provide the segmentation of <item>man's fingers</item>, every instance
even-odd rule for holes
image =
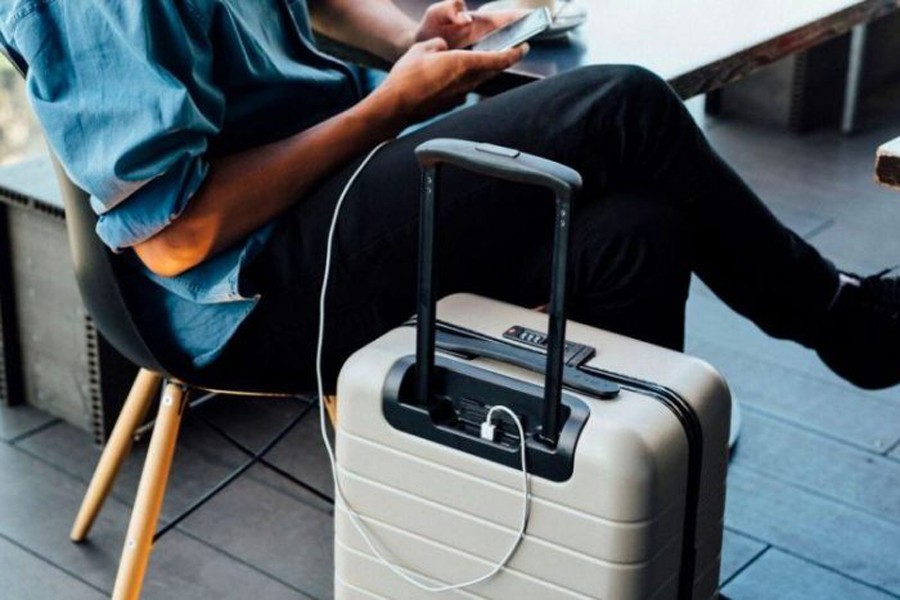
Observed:
[[[413,45],[418,47],[425,53],[429,53],[440,52],[448,50],[448,43],[442,38],[436,37]]]
[[[467,11],[462,11],[458,12],[454,15],[454,21],[455,25],[466,26],[470,25],[475,21],[471,13]]]
[[[450,10],[450,16],[453,23],[460,25],[466,25],[471,24],[473,20],[471,15],[467,10],[466,4],[464,0],[452,0]]]
[[[453,4],[451,14],[452,23],[463,26],[472,24],[474,20],[472,15],[468,10],[464,0],[453,0]]]
[[[473,21],[472,17],[468,11],[464,0],[444,0],[429,7],[426,14],[432,19],[440,24],[461,25],[470,25]]]
[[[480,70],[493,71],[499,71],[504,70],[512,66],[521,60],[529,50],[528,44],[526,43],[504,51],[467,51],[473,67]]]

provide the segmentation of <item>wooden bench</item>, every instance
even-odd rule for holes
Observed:
[[[876,156],[876,179],[880,184],[898,189],[900,189],[900,137],[884,144],[878,148]]]

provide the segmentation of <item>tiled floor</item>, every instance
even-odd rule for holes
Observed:
[[[731,599],[900,599],[900,390],[864,393],[838,380],[809,352],[794,344],[771,340],[727,309],[700,283],[695,281],[688,309],[688,351],[708,359],[725,374],[744,409],[744,432],[730,469],[722,582]],[[145,446],[139,443],[88,543],[77,547],[66,540],[69,526],[98,454],[86,434],[29,408],[0,409],[0,599],[100,599],[110,590]],[[158,543],[147,579],[145,599],[251,598],[258,600],[331,597],[332,519],[328,506],[260,468],[255,469]],[[830,131],[799,137],[767,129],[718,121],[707,124],[712,141],[768,201],[775,212],[845,268],[865,273],[900,263],[900,195],[872,184],[873,153],[877,144],[900,133],[900,109],[870,113],[860,134],[847,138]],[[163,517],[170,518],[241,461],[241,457],[199,424],[189,421],[184,428]],[[205,414],[233,430],[247,445],[257,446],[301,407],[296,402],[226,400],[204,409]],[[326,489],[330,478],[313,415],[272,454],[274,461]]]

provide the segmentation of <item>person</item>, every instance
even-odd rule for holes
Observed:
[[[314,359],[327,233],[338,196],[367,153],[387,139],[349,191],[336,234],[326,313],[325,372],[330,387],[347,355],[414,313],[419,180],[413,149],[428,138],[457,137],[515,148],[573,166],[586,180],[573,219],[571,318],[680,350],[690,273],[695,271],[720,298],[769,334],[812,347],[838,375],[864,388],[880,388],[900,383],[900,297],[897,278],[882,273],[864,278],[842,272],[776,219],[743,180],[716,154],[672,90],[654,74],[634,66],[611,65],[577,69],[455,110],[467,94],[523,57],[526,45],[497,53],[461,50],[480,36],[516,17],[512,12],[487,15],[469,12],[462,0],[436,2],[418,23],[385,0],[212,0],[166,2],[6,0],[0,8],[0,43],[27,72],[28,94],[52,148],[74,181],[88,192],[98,217],[97,233],[116,254],[119,273],[137,322],[152,345],[173,363],[211,380],[265,388],[314,389]],[[552,208],[539,190],[447,170],[438,236],[440,295],[466,290],[529,307],[545,303],[548,293]],[[316,49],[312,23],[324,34],[394,62],[383,83],[365,90],[358,72]],[[409,132],[409,127],[438,115],[442,118]]]

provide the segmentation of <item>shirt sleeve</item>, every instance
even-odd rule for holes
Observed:
[[[26,89],[51,146],[72,179],[91,195],[91,205],[99,217],[97,232],[107,245],[117,250],[140,243],[156,234],[180,214],[202,184],[209,170],[205,157],[211,140],[221,131],[225,106],[224,96],[215,84],[208,28],[188,2],[106,2],[94,0],[35,0],[4,23],[9,41],[29,66]]]

